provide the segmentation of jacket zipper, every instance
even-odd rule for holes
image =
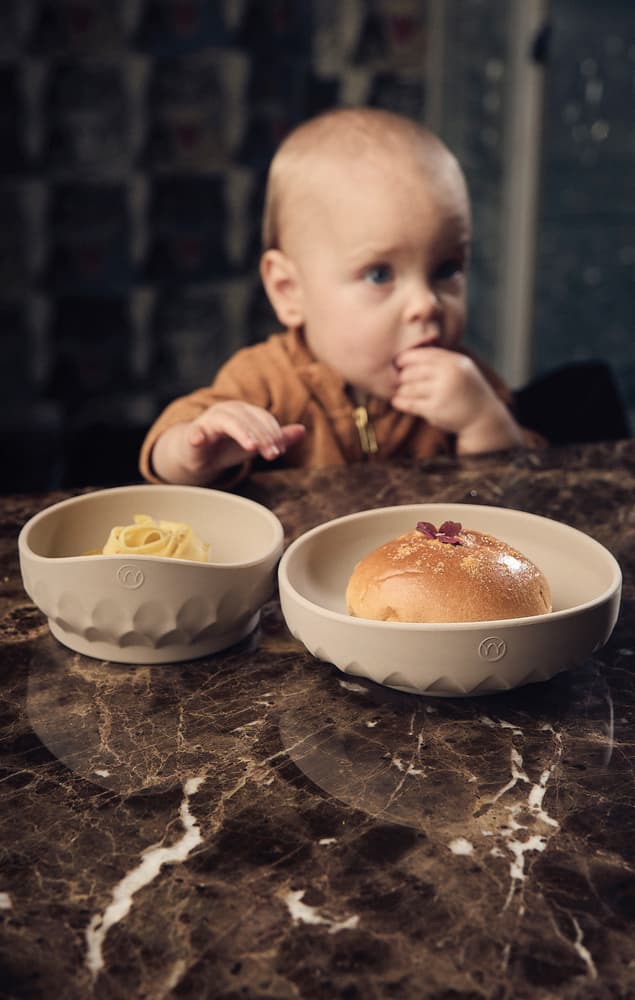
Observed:
[[[353,417],[359,436],[362,452],[366,455],[374,454],[378,451],[378,447],[376,437],[373,426],[369,419],[368,411],[365,405],[360,404],[353,407]]]

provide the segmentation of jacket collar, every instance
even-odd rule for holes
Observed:
[[[347,385],[340,375],[328,365],[315,359],[306,344],[301,330],[293,329],[286,333],[289,356],[298,376],[318,399],[328,412],[338,415],[344,412],[351,414],[354,406],[359,404],[363,401],[357,398],[352,387]],[[368,395],[363,402],[371,418],[377,419],[391,409],[389,401]]]

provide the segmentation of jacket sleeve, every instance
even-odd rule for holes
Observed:
[[[142,444],[139,461],[140,472],[145,479],[151,482],[161,482],[152,466],[152,450],[159,436],[170,427],[178,423],[191,421],[215,403],[227,400],[242,400],[266,408],[270,408],[271,396],[268,384],[268,365],[263,362],[262,352],[258,346],[241,349],[220,368],[211,385],[196,390],[171,402],[151,425]]]
[[[510,410],[513,415],[513,394],[501,377],[491,368],[486,364],[476,357],[469,351],[465,350],[465,352],[478,366],[485,378],[502,401]],[[542,435],[535,431],[521,426],[525,447],[531,449],[540,449],[548,446],[548,442]]]

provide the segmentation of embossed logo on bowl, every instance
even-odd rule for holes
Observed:
[[[507,649],[505,640],[494,636],[489,636],[482,640],[478,648],[478,652],[480,657],[489,662],[496,662],[500,660],[505,656]]]
[[[121,586],[126,589],[133,590],[139,589],[145,582],[145,577],[143,571],[139,567],[132,564],[124,564],[118,568],[116,575],[117,580]]]

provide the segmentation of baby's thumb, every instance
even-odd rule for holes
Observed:
[[[292,446],[302,439],[306,430],[303,424],[288,424],[290,425],[285,425],[281,428],[285,444],[288,447]]]
[[[190,446],[197,448],[205,444],[206,440],[205,434],[200,426],[195,426],[190,429],[187,440]]]

